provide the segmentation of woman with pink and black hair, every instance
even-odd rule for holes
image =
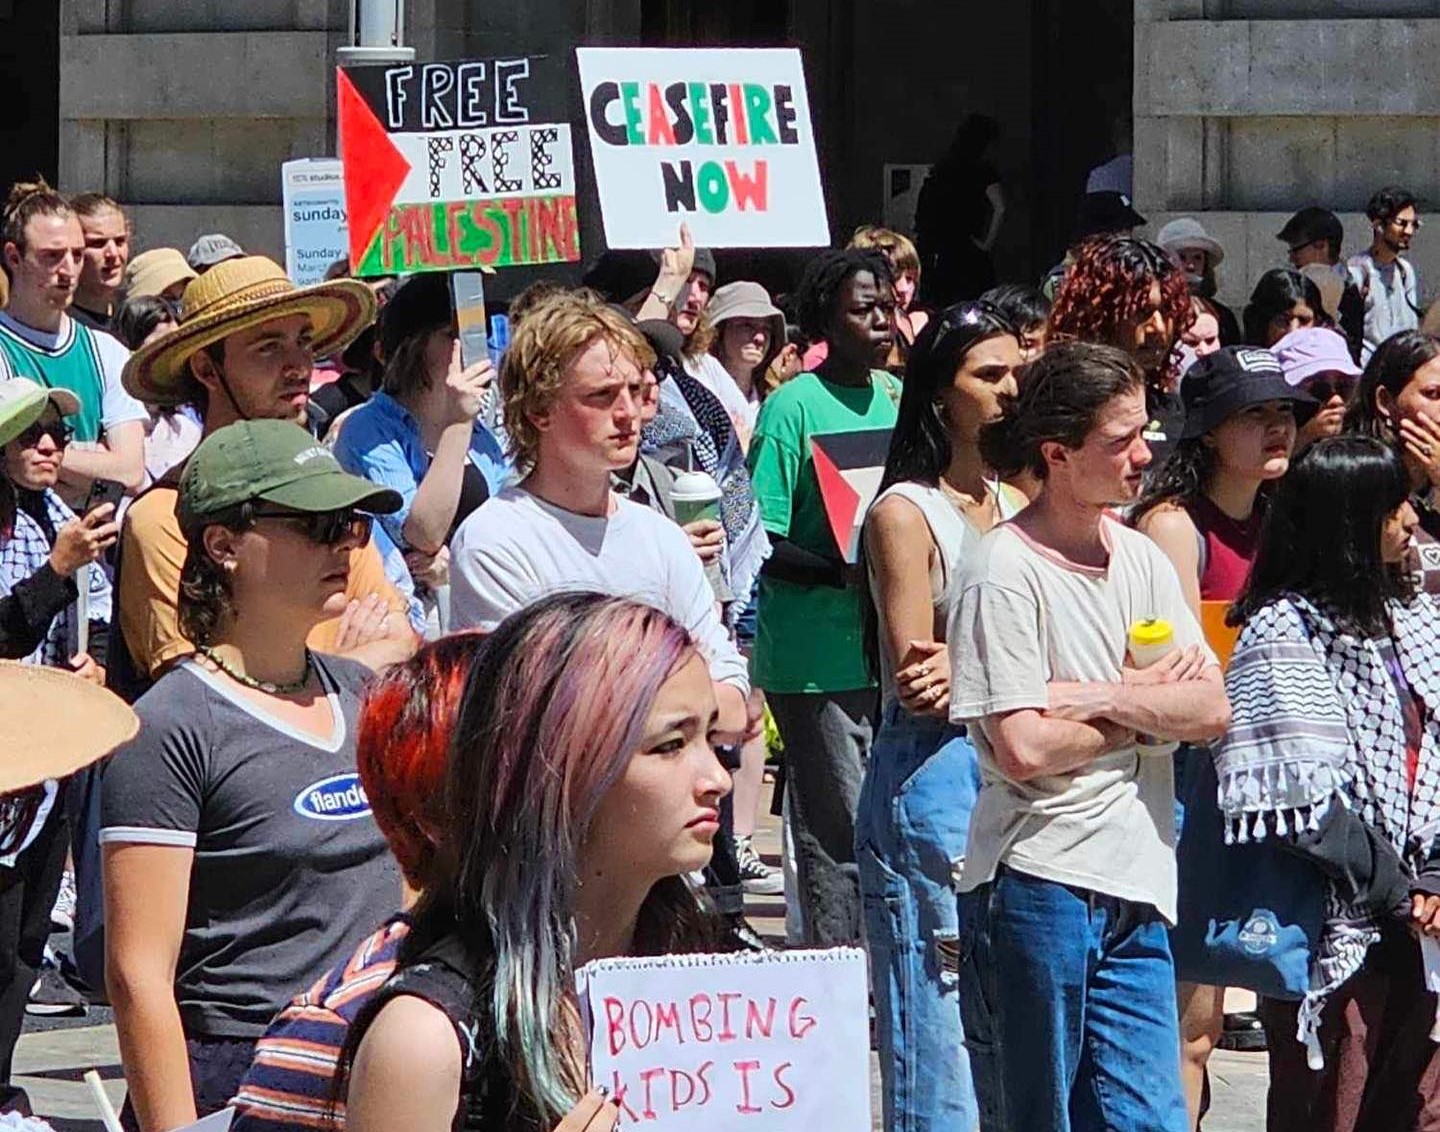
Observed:
[[[589,1081],[573,972],[585,962],[601,957],[707,951],[722,946],[715,920],[685,878],[710,859],[720,802],[731,785],[711,746],[719,715],[707,665],[681,626],[654,608],[594,593],[549,596],[504,620],[480,647],[469,674],[454,727],[437,857],[394,976],[352,1028],[341,1065],[349,1132],[443,1132],[453,1127],[610,1132],[621,1110]]]

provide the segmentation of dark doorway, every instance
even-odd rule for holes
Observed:
[[[696,3],[691,0],[642,0],[642,18],[641,41],[644,46],[723,46],[746,47],[778,46],[786,41],[790,6],[783,0],[727,0],[725,4]]]
[[[5,90],[7,111],[0,119],[0,194],[16,180],[27,180],[40,173],[53,183],[58,179],[59,72],[59,2],[38,3],[27,0],[0,0],[0,86]]]
[[[1032,137],[1034,254],[1038,273],[1062,258],[1072,232],[1088,171],[1116,154],[1114,134],[1128,135],[1133,98],[1134,0],[1035,0],[1033,133]]]

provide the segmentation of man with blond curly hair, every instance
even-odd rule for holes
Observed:
[[[500,379],[512,456],[525,479],[488,500],[462,523],[451,541],[451,628],[491,629],[510,614],[554,591],[591,590],[632,598],[658,607],[686,627],[709,663],[720,707],[719,741],[735,741],[747,728],[748,679],[745,664],[719,620],[710,584],[685,532],[658,513],[614,494],[611,474],[629,468],[636,460],[653,351],[635,326],[621,313],[584,292],[566,292],[543,299],[520,324],[502,365]]]

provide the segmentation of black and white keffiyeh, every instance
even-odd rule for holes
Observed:
[[[725,559],[726,580],[743,608],[771,547],[761,523],[758,504],[754,497],[744,455],[727,412],[713,393],[683,370],[676,370],[661,381],[658,416],[642,430],[641,451],[650,455],[678,441],[690,445],[702,470],[713,477],[721,489],[720,513],[728,544]]]
[[[1321,610],[1299,595],[1287,595],[1260,609],[1244,626],[1225,677],[1232,710],[1232,729],[1213,747],[1227,844],[1315,829],[1330,805],[1344,805],[1389,841],[1414,876],[1423,868],[1440,829],[1440,612],[1432,598],[1422,594],[1408,602],[1389,603],[1393,647],[1410,688],[1422,704],[1423,733],[1414,790],[1408,784],[1404,708],[1377,641],[1343,633]],[[1360,969],[1369,947],[1380,938],[1380,926],[1371,912],[1343,901],[1332,884],[1327,891],[1324,928],[1311,971],[1311,988],[1300,1009],[1300,1037],[1317,1057],[1319,1016],[1326,997]]]

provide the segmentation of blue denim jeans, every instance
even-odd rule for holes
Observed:
[[[883,1088],[884,1128],[889,1132],[972,1132],[979,1117],[965,1052],[955,975],[943,970],[936,945],[949,944],[952,954],[959,934],[951,863],[964,855],[970,817],[979,787],[978,759],[964,732],[941,721],[914,717],[895,706],[885,712],[861,790],[856,827],[856,849],[872,981]]]
[[[1189,1122],[1179,1077],[1180,1055],[1174,973],[1164,921],[1152,907],[1032,877],[1002,866],[994,881],[960,897],[960,994],[970,1057],[984,1132],[1188,1132]]]

